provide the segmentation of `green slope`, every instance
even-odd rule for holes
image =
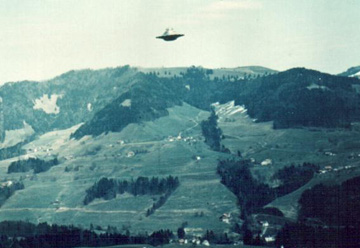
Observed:
[[[28,151],[28,156],[35,156],[44,158],[57,155],[61,164],[43,173],[37,174],[35,178],[31,173],[10,173],[8,179],[14,179],[24,178],[25,189],[16,192],[0,209],[0,220],[27,220],[37,223],[45,221],[51,223],[81,225],[88,228],[90,224],[106,227],[110,225],[128,229],[133,232],[142,232],[168,228],[175,230],[187,221],[187,233],[203,233],[207,228],[219,232],[230,228],[229,224],[221,222],[219,218],[222,214],[232,212],[235,217],[238,213],[235,196],[222,185],[216,171],[217,159],[221,154],[211,151],[203,142],[199,122],[208,117],[209,113],[184,104],[168,109],[169,115],[159,118],[152,122],[144,122],[140,124],[130,124],[120,132],[104,134],[93,138],[86,136],[79,140],[69,139],[70,134],[78,127],[62,131],[55,131],[44,135],[23,147]],[[98,198],[85,207],[82,202],[85,196],[85,191],[102,176],[129,180],[141,176],[150,176],[165,177],[169,175],[178,176],[180,181],[180,185],[163,206],[149,217],[145,216],[146,210],[153,204],[154,200],[152,196],[133,196],[128,194],[120,195],[108,202]],[[12,160],[1,161],[0,172],[4,173]],[[128,152],[138,150],[147,151],[131,157],[127,157]],[[171,140],[179,135],[183,136],[181,140]],[[195,156],[200,156],[202,160],[196,160]],[[185,136],[193,139],[185,141]],[[40,150],[34,152],[35,147]]]

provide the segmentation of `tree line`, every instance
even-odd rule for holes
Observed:
[[[148,234],[132,236],[128,233],[124,234],[118,233],[105,233],[99,234],[93,231],[72,226],[58,225],[54,224],[50,225],[45,222],[37,225],[26,222],[16,221],[6,221],[0,223],[0,247],[5,248],[15,247],[20,248],[64,248],[85,246],[90,247],[97,247],[134,244],[145,244],[154,245],[154,246],[167,244],[174,235],[170,230],[162,230],[156,231],[149,235]]]
[[[217,172],[221,177],[221,183],[223,184],[233,192],[237,196],[238,202],[241,208],[242,218],[245,218],[246,216],[259,210],[264,206],[272,201],[275,197],[275,192],[267,185],[256,180],[252,175],[249,168],[253,165],[250,160],[227,160],[220,160],[217,168]]]
[[[303,192],[299,200],[300,209],[297,223],[286,224],[278,234],[276,241],[277,245],[283,245],[286,247],[345,247],[360,247],[360,193],[358,190],[360,186],[360,177],[355,177],[344,182],[339,185],[329,185],[319,184]]]
[[[225,160],[220,160],[217,167],[217,172],[221,177],[221,183],[225,185],[228,188],[237,196],[238,202],[241,208],[242,218],[246,218],[247,215],[257,212],[263,212],[274,213],[277,215],[282,215],[276,210],[264,210],[263,207],[277,198],[284,195],[292,192],[305,184],[312,179],[315,172],[319,168],[315,165],[310,163],[306,163],[297,166],[293,165],[285,167],[274,174],[273,179],[276,179],[280,181],[280,186],[273,188],[264,183],[259,181],[251,175],[250,168],[255,165],[249,160],[232,160],[229,159]]]
[[[9,198],[13,195],[16,190],[19,190],[24,189],[24,184],[21,182],[15,182],[9,181],[9,183],[0,186],[0,206]]]
[[[174,177],[170,175],[169,177],[163,178],[154,177],[150,178],[146,177],[139,177],[135,180],[133,179],[129,181],[125,180],[110,179],[106,177],[102,178],[87,190],[85,198],[82,202],[86,205],[88,204],[96,198],[102,198],[108,200],[115,198],[117,194],[129,193],[135,196],[138,195],[159,195],[164,194],[169,196],[179,185],[179,181],[178,177]]]
[[[168,198],[171,194],[172,191],[167,191],[164,195],[160,196],[160,198],[154,203],[153,204],[151,208],[147,209],[146,213],[146,217],[150,216],[151,215],[159,208],[165,204]]]
[[[246,82],[236,98],[236,104],[244,104],[252,118],[256,118],[259,122],[266,121],[274,121],[274,128],[285,128],[307,126],[330,127],[349,127],[351,122],[359,119],[359,109],[360,99],[352,86],[360,83],[356,78],[341,77],[302,68],[294,68],[277,74],[264,77]]]
[[[27,172],[33,169],[35,174],[47,171],[52,167],[58,165],[59,163],[58,159],[56,158],[47,161],[37,158],[30,158],[26,160],[19,160],[11,163],[8,168],[8,174],[12,173],[23,172]]]
[[[212,107],[210,117],[206,120],[202,121],[201,124],[202,133],[205,138],[205,143],[210,146],[211,149],[215,151],[219,151],[223,152],[230,153],[230,150],[221,145],[222,134],[222,130],[218,127],[217,123],[218,117],[216,114],[214,109]]]
[[[319,184],[308,190],[304,191],[299,201],[301,206],[299,218],[303,220],[310,219],[317,219],[329,226],[358,226],[360,229],[360,194],[359,190],[360,186],[360,177],[356,177],[342,183],[341,185],[328,185]]]
[[[0,160],[4,160],[10,158],[18,156],[23,155],[26,153],[22,148],[23,145],[26,144],[26,140],[25,142],[21,142],[13,146],[7,147],[0,149]]]
[[[301,165],[296,165],[286,166],[278,171],[274,174],[273,179],[277,179],[281,181],[281,185],[275,188],[276,190],[277,196],[282,196],[292,192],[301,187],[311,180],[316,172],[321,168],[314,164],[305,162]]]

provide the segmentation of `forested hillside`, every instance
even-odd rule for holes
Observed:
[[[97,135],[103,132],[120,130],[129,123],[150,120],[167,114],[166,108],[184,102],[201,109],[210,110],[210,105],[215,102],[224,103],[233,100],[238,104],[244,104],[250,116],[260,122],[267,121],[274,121],[274,128],[283,128],[307,126],[326,127],[349,127],[350,123],[359,119],[360,113],[360,98],[353,87],[355,85],[360,85],[360,80],[354,78],[340,77],[302,68],[293,69],[275,74],[253,78],[239,78],[235,80],[228,78],[212,78],[213,70],[191,67],[179,76],[160,78],[153,73],[139,76],[138,83],[129,91],[97,113],[93,119],[80,128],[74,136],[78,138],[86,134],[93,134]],[[127,99],[131,99],[132,105],[126,108],[120,104]]]
[[[359,116],[360,97],[352,86],[360,84],[360,80],[354,78],[340,77],[302,68],[296,68],[287,71],[253,80],[245,84],[243,89],[240,93],[237,104],[245,104],[250,115],[258,121],[269,121],[274,120],[274,128],[284,128],[300,126],[343,127],[348,127],[351,121],[358,120]]]
[[[2,102],[4,118],[4,130],[21,129],[24,121],[30,125],[36,132],[44,132],[52,130],[56,128],[66,128],[90,119],[93,113],[101,109],[118,96],[128,87],[134,83],[134,77],[136,70],[127,66],[112,69],[71,71],[47,81],[39,82],[33,82],[27,81],[12,83],[7,83],[0,88],[0,95],[3,101]]]
[[[73,135],[78,138],[87,134],[98,135],[104,132],[120,130],[130,123],[153,120],[167,114],[167,108],[185,102],[195,107],[205,110],[210,110],[210,105],[215,102],[223,103],[234,100],[238,104],[245,105],[250,116],[260,122],[265,121],[274,121],[274,128],[283,128],[303,126],[342,127],[348,127],[351,121],[358,120],[360,103],[359,96],[354,89],[356,85],[360,85],[360,79],[354,78],[335,76],[301,68],[297,68],[275,74],[264,73],[254,77],[224,76],[220,77],[214,76],[218,71],[194,67],[187,68],[185,72],[160,78],[155,72],[142,73],[133,68],[127,66],[114,69],[71,71],[48,81],[40,82],[28,82],[8,83],[0,88],[0,95],[3,100],[4,130],[18,129],[23,127],[24,120],[37,132],[44,132],[60,128],[66,128],[85,121],[84,126]]]

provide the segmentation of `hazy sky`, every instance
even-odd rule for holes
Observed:
[[[155,67],[166,67],[198,65],[214,68],[259,65],[279,70],[302,66],[331,73],[339,73],[352,66],[360,65],[360,0],[186,0],[27,0],[0,0],[0,84],[8,81],[48,79],[72,69],[115,67],[128,64],[132,66]],[[185,36],[173,42],[165,42],[154,37],[163,33],[166,27],[172,27]]]

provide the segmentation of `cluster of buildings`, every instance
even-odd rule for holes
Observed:
[[[319,170],[319,174],[325,174],[325,173],[334,171],[335,172],[343,170],[348,170],[354,167],[355,166],[346,165],[348,166],[343,166],[335,168],[334,168],[330,165],[328,165],[323,168],[324,169]]]
[[[178,242],[180,245],[189,245],[187,244],[197,245],[210,246],[210,244],[208,240],[203,240],[202,243],[200,239],[201,238],[195,237],[190,240],[186,239],[179,239]]]
[[[193,137],[193,136],[186,137],[182,137],[181,132],[179,135],[175,137],[176,136],[169,136],[167,139],[168,142],[182,141],[186,142],[190,145],[195,144],[198,140]]]
[[[51,147],[49,148],[44,147],[40,146],[39,147],[31,148],[27,149],[27,153],[33,153],[42,152],[46,152],[48,153],[54,150]]]

